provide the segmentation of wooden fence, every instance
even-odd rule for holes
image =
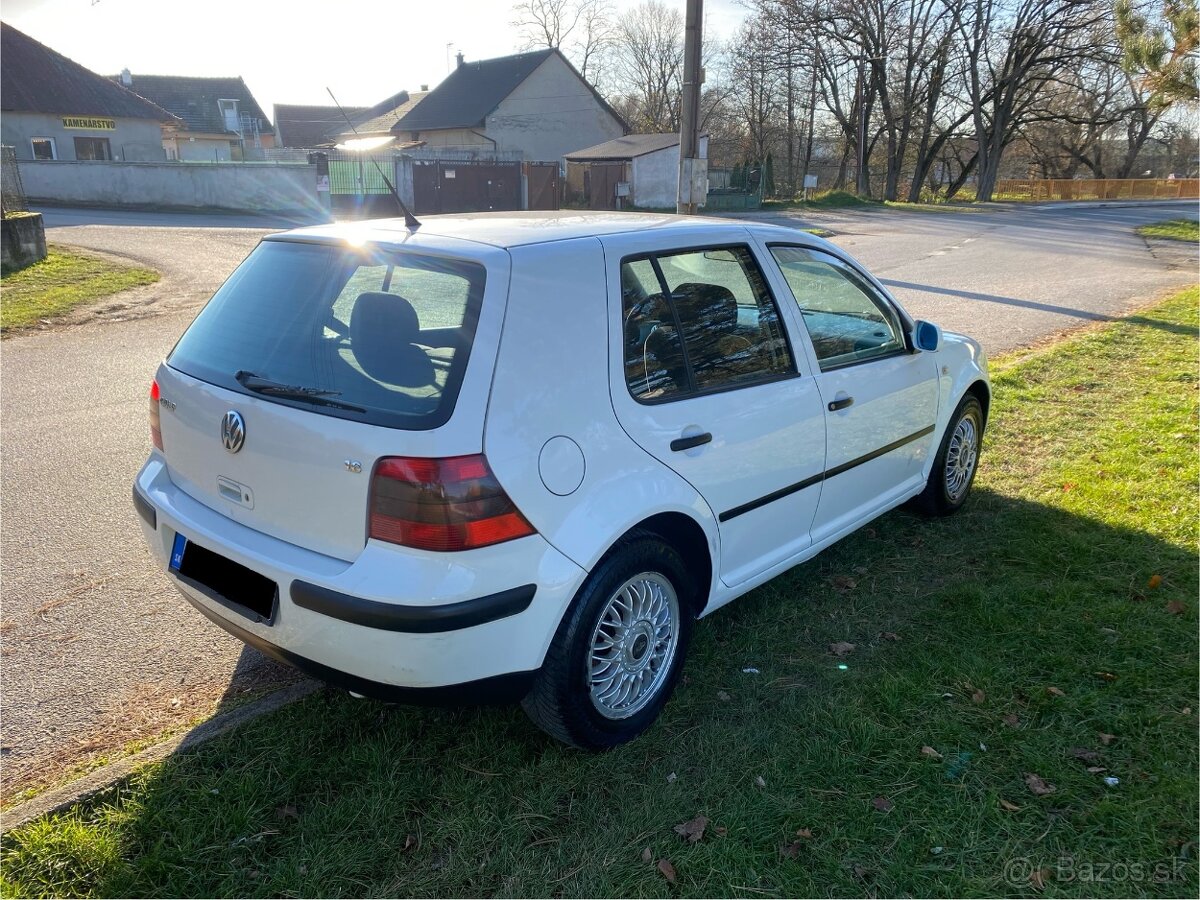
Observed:
[[[1068,179],[1061,180],[1039,179],[1018,179],[998,180],[993,195],[993,200],[1044,201],[1081,200],[1200,199],[1200,179],[1187,179]]]

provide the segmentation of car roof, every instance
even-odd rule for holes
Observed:
[[[725,228],[736,230],[760,224],[742,220],[654,213],[613,212],[562,210],[558,211],[521,211],[422,216],[420,228],[415,233],[409,232],[402,218],[346,222],[297,229],[273,237],[286,239],[349,240],[353,242],[409,243],[414,236],[432,236],[468,241],[503,248],[589,237],[600,237],[652,229],[660,233],[681,234]]]

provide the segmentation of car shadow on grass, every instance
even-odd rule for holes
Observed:
[[[24,890],[109,895],[507,895],[1027,895],[1037,879],[1069,895],[1195,895],[1197,794],[1195,706],[1197,565],[1194,550],[1045,503],[979,489],[958,516],[932,521],[895,511],[699,624],[680,688],[655,727],[628,746],[596,756],[564,748],[537,732],[516,708],[440,710],[389,706],[327,690],[148,770],[86,807],[7,837],[5,877]],[[701,816],[708,820],[698,841],[684,840],[673,827]],[[34,851],[49,833],[76,837],[54,854]],[[1079,878],[1083,865],[1103,865],[1121,878]],[[1031,773],[1051,789],[1034,793]],[[670,862],[671,884],[657,861]]]

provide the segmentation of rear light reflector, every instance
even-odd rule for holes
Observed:
[[[534,530],[499,484],[482,454],[447,458],[384,457],[376,463],[371,482],[369,537],[405,546],[434,551],[458,551],[478,548],[534,534]]]
[[[149,410],[151,439],[153,446],[163,452],[160,422],[160,391],[156,380],[152,380],[150,391],[150,406]]]

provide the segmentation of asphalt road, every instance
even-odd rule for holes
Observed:
[[[151,265],[164,273],[160,283],[125,294],[62,325],[3,341],[0,410],[5,428],[0,473],[3,585],[0,660],[4,792],[86,756],[186,723],[222,703],[287,676],[281,670],[207,622],[179,597],[151,563],[130,500],[130,483],[148,452],[147,392],[153,370],[203,302],[261,237],[290,223],[252,218],[54,210],[45,212],[49,240],[119,255]],[[1022,209],[973,212],[876,211],[831,213],[801,220],[765,213],[753,218],[823,227],[889,285],[915,315],[976,336],[992,354],[1037,341],[1067,329],[1116,316],[1165,291],[1196,280],[1196,247],[1148,244],[1132,232],[1136,224],[1181,216],[1196,218],[1196,204],[1151,207]]]

